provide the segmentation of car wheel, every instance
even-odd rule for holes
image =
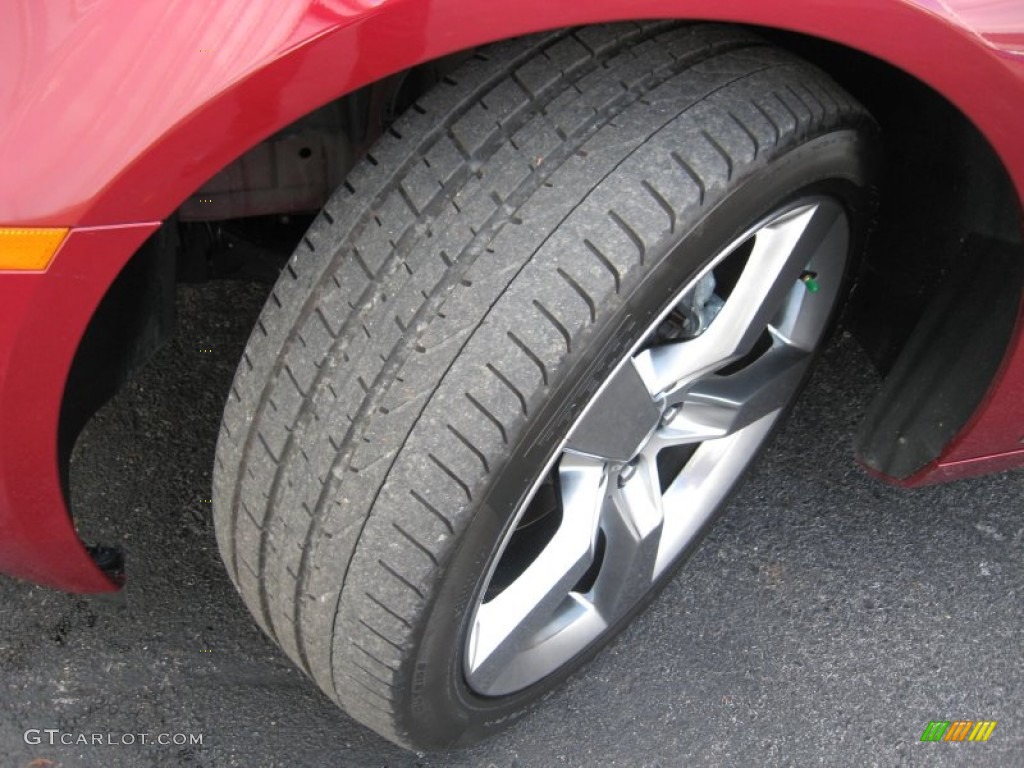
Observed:
[[[393,741],[420,750],[468,744],[506,726],[617,633],[692,550],[799,391],[844,292],[853,252],[865,229],[873,129],[862,108],[822,73],[742,29],[724,26],[645,24],[562,31],[485,48],[421,100],[392,127],[329,202],[280,277],[248,344],[227,404],[217,451],[214,509],[219,544],[233,581],[263,629],[348,713]]]

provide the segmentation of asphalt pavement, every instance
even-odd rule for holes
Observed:
[[[646,613],[599,657],[510,731],[476,748],[444,755],[406,753],[355,723],[334,707],[256,628],[220,566],[210,516],[210,472],[220,409],[264,289],[235,281],[182,287],[178,338],[90,422],[75,451],[70,485],[86,539],[122,545],[127,554],[128,585],[121,600],[107,601],[59,593],[0,577],[0,764],[23,768],[70,766],[495,766],[883,766],[1024,765],[1021,595],[1024,590],[1024,471],[913,491],[896,490],[866,476],[853,462],[851,443],[860,412],[879,382],[853,339],[839,332],[796,412],[704,545]],[[929,720],[997,720],[988,743],[920,742]]]

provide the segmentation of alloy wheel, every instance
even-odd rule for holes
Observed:
[[[799,390],[840,295],[848,251],[849,225],[841,204],[829,197],[812,197],[777,210],[718,252],[701,272],[684,286],[589,402],[519,509],[494,559],[474,612],[464,658],[465,677],[471,689],[485,696],[507,695],[536,683],[577,656],[629,612],[698,538]]]

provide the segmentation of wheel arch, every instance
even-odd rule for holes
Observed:
[[[783,9],[745,3],[726,9],[709,2],[643,2],[626,10],[611,1],[585,8],[537,7],[534,13],[515,13],[506,6],[493,13],[457,2],[430,3],[413,0],[406,3],[384,3],[370,12],[355,14],[273,58],[196,109],[131,164],[90,209],[86,218],[106,222],[136,205],[135,218],[165,219],[191,198],[194,210],[198,192],[215,176],[278,131],[302,121],[324,105],[351,97],[358,89],[493,40],[565,25],[638,17],[684,16],[688,19],[756,25],[771,40],[820,66],[862,101],[882,124],[889,158],[910,158],[901,170],[949,172],[971,169],[956,190],[906,186],[883,202],[880,239],[868,256],[869,280],[862,280],[853,322],[883,373],[893,366],[927,304],[927,294],[960,256],[960,245],[974,230],[996,235],[1019,245],[1024,184],[1024,145],[1015,136],[1014,103],[1024,103],[1024,70],[1009,65],[1007,53],[949,9],[940,13],[912,0],[889,0],[872,4],[843,2],[824,9],[810,0],[799,0]],[[998,375],[990,360],[985,379],[957,392],[956,428],[943,434],[943,446],[967,425],[976,430],[954,459],[974,459],[982,452],[986,435],[996,435],[996,454],[1019,450],[1019,436],[1007,429],[1006,413],[1015,406],[998,382],[1018,378],[1024,356],[1024,336],[1004,324],[990,335],[1001,352],[1009,349]],[[893,248],[894,221],[912,221],[915,231],[928,228],[927,216],[914,215],[908,200],[928,191],[930,213],[953,223],[923,245],[908,237]],[[919,123],[952,126],[948,161],[939,168],[929,167],[926,156],[933,144],[919,141]],[[921,289],[913,297],[890,295],[878,274],[890,273],[894,258],[905,272],[920,278]],[[892,334],[879,334],[867,313],[877,311],[901,319]],[[982,402],[1004,415],[999,424],[979,423]],[[885,28],[915,29],[915,35],[898,38],[876,32]],[[259,108],[267,92],[280,95],[273,111]],[[868,459],[869,467],[895,478],[907,477]],[[196,159],[182,169],[169,158],[185,155]],[[986,203],[967,207],[962,200],[980,196]],[[956,65],[936,64],[935,50]],[[335,71],[334,77],[309,78],[313,72]],[[987,94],[1005,90],[1008,98],[992,100]],[[1016,39],[1011,35],[999,39],[1005,49]],[[927,459],[938,461],[943,451],[934,451]],[[1020,280],[1008,284],[1020,294]]]
[[[139,121],[129,127],[142,135],[118,151],[115,143],[126,139],[124,131],[111,124],[109,140],[93,134],[87,137],[109,161],[94,177],[91,195],[72,185],[62,199],[60,192],[33,196],[39,185],[0,197],[0,216],[22,224],[105,225],[166,219],[193,190],[259,141],[325,104],[367,84],[447,54],[498,40],[558,27],[645,18],[672,18],[752,25],[839,44],[881,60],[923,82],[966,113],[1004,161],[1019,191],[1024,191],[1024,150],[1012,125],[1024,86],[1024,71],[1012,67],[1010,55],[949,10],[938,10],[923,0],[878,0],[874,2],[797,0],[783,5],[746,1],[724,7],[713,0],[641,0],[626,6],[616,0],[603,0],[583,6],[545,3],[540,0],[484,6],[465,0],[386,0],[376,3],[286,4],[288,12],[273,16],[262,3],[249,12],[259,19],[252,30],[271,41],[259,47],[245,47],[231,33],[238,14],[223,13],[200,20],[211,27],[191,50],[163,50],[161,67],[140,65],[131,73],[133,93],[158,94],[179,82],[162,83],[170,66],[196,78],[197,86],[183,95],[178,88],[168,97],[174,108],[160,112],[160,125]],[[39,142],[54,142],[46,129],[68,88],[92,85],[75,81],[69,86],[58,85],[51,101],[30,102],[38,115],[19,108],[3,143],[41,131]],[[101,58],[100,47],[111,43],[93,35],[65,57],[71,65],[80,57]],[[113,98],[112,117],[125,95],[102,92],[103,82],[86,95],[92,100]],[[223,62],[200,44],[220,37]],[[45,68],[20,85],[29,90],[46,76],[55,74]],[[1010,10],[1008,28],[1024,27],[1024,12]],[[1023,32],[1005,37],[1006,49],[1024,39]],[[180,24],[201,28],[179,8]],[[914,33],[898,37],[878,30],[909,29]],[[115,0],[104,6],[109,17],[119,11]],[[199,81],[201,66],[215,70]],[[1005,99],[990,99],[993,91],[1007,94]],[[149,19],[167,25],[167,15]],[[176,37],[164,45],[181,45]]]

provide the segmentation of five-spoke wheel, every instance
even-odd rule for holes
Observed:
[[[573,427],[500,547],[485,593],[475,610],[465,658],[468,683],[479,693],[495,696],[525,688],[563,665],[630,610],[693,541],[757,451],[780,414],[797,393],[839,295],[849,247],[849,224],[841,206],[831,198],[815,197],[787,206],[721,250],[682,290],[613,373]]]

